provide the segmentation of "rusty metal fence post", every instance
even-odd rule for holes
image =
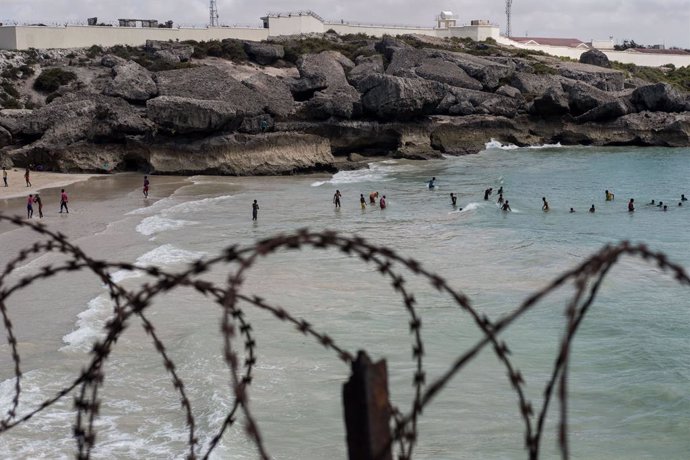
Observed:
[[[382,360],[377,363],[372,363],[365,351],[359,351],[357,358],[352,364],[352,374],[349,380],[343,387],[343,399],[349,460],[392,460],[390,421],[391,415],[388,393],[386,360]]]

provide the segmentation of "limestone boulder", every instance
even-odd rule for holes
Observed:
[[[172,96],[202,100],[221,101],[226,103],[229,108],[234,110],[238,116],[254,116],[262,114],[267,104],[266,98],[258,92],[243,84],[223,70],[210,66],[201,66],[192,68],[157,72],[156,75],[160,96]]]
[[[667,112],[678,112],[690,110],[690,105],[687,100],[687,97],[683,95],[669,84],[663,83],[643,86],[634,90],[632,94],[632,102],[638,111]]]
[[[445,114],[465,116],[470,115],[494,115],[511,118],[516,116],[522,104],[518,100],[501,95],[466,89],[452,88],[446,95],[435,111],[440,114]]]
[[[512,86],[508,85],[502,85],[496,90],[496,94],[512,98],[517,99],[522,97],[522,93],[516,88]]]
[[[568,96],[569,111],[572,115],[577,116],[589,111],[597,107],[613,101],[616,98],[609,92],[604,91],[580,81],[575,81],[567,80],[562,82],[562,87]]]
[[[261,95],[265,100],[265,110],[270,114],[279,118],[285,118],[291,115],[295,112],[295,103],[292,94],[288,85],[281,80],[268,74],[261,73],[257,73],[242,81],[242,83],[255,93]]]
[[[248,41],[244,43],[244,50],[251,60],[261,65],[269,65],[274,63],[280,59],[284,59],[285,54],[283,45],[259,42]]]
[[[579,61],[580,63],[592,65],[607,68],[611,68],[611,64],[606,54],[599,50],[595,49],[591,49],[581,54]]]
[[[306,54],[300,57],[297,63],[297,68],[299,72],[300,78],[289,82],[290,88],[294,96],[298,100],[307,100],[311,98],[316,91],[321,91],[331,87],[341,87],[349,85],[342,62],[347,58],[336,52],[327,52],[326,51],[316,54]],[[353,68],[355,64],[348,60],[352,65]]]
[[[161,61],[171,65],[177,64],[181,62],[180,57],[171,51],[169,50],[159,50],[154,52],[154,56]]]
[[[566,93],[561,89],[554,87],[547,90],[543,95],[534,99],[532,109],[532,114],[543,117],[550,117],[563,115],[569,112],[569,102]]]
[[[102,93],[107,96],[118,97],[131,101],[145,101],[157,95],[158,91],[156,83],[153,79],[151,73],[145,68],[133,61],[129,61],[125,63],[116,65],[112,68],[112,80],[107,83]]]
[[[364,78],[368,75],[373,74],[380,74],[384,72],[383,56],[376,54],[378,55],[366,56],[361,56],[357,58],[355,67],[347,73],[347,78],[350,83],[355,86]]]
[[[318,119],[327,119],[331,117],[350,119],[360,114],[361,108],[360,93],[353,87],[348,85],[344,86],[330,86],[325,90],[316,92],[312,98],[305,103],[304,112],[309,118]]]
[[[194,49],[192,45],[176,42],[152,40],[146,40],[145,49],[149,52],[157,56],[163,57],[172,61],[170,62],[188,62],[194,52]]]
[[[115,55],[109,54],[105,54],[101,59],[101,65],[110,68],[114,68],[115,66],[122,65],[126,64],[128,61],[119,57]]]
[[[544,93],[550,88],[554,87],[561,88],[561,83],[564,79],[558,75],[542,74],[536,74],[532,72],[522,72],[518,71],[513,74],[510,81],[510,85],[516,88],[524,95],[529,95],[536,96]]]
[[[24,109],[2,109],[0,112],[0,126],[7,130],[11,134],[15,136],[24,132],[25,130],[24,126],[28,121],[34,110]]]
[[[1,126],[0,127],[0,148],[4,147],[11,144],[12,142],[12,136],[10,132],[6,129]]]
[[[447,91],[447,87],[439,82],[397,77],[390,75],[379,75],[375,74],[368,76],[361,81],[357,88],[362,95],[362,106],[364,111],[381,118],[393,117],[398,118],[407,118],[432,113],[444,97]]]
[[[409,45],[401,40],[388,35],[386,35],[379,41],[374,45],[375,50],[385,56],[388,61],[391,61],[394,52],[401,49],[414,49]]]
[[[176,96],[161,96],[147,101],[146,108],[148,118],[163,128],[174,133],[209,132],[221,130],[232,122],[236,117],[236,110],[226,102],[217,100],[202,100]]]
[[[494,91],[506,81],[510,80],[515,71],[515,67],[509,63],[504,63],[494,60],[459,52],[451,52],[438,50],[434,50],[430,52],[430,57],[439,57],[445,60],[456,64],[470,76],[482,84],[484,90]]]
[[[557,62],[550,65],[562,76],[569,79],[581,81],[605,91],[620,91],[624,89],[625,75],[619,71],[582,63],[572,62]]]
[[[577,123],[598,122],[610,121],[634,112],[634,109],[629,102],[622,99],[617,99],[595,107],[588,111],[574,118]]]

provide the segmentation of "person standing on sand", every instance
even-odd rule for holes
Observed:
[[[335,204],[335,208],[340,208],[341,206],[340,197],[341,199],[341,194],[339,190],[336,190],[336,191],[333,198],[333,203]]]
[[[362,210],[364,210],[365,209],[367,205],[366,206],[366,201],[363,195],[364,194],[360,194],[360,205]]]
[[[38,193],[36,193],[33,200],[38,206],[39,218],[43,218],[42,207],[42,202],[40,197]]]
[[[2,167],[3,176],[4,186],[4,187],[8,187],[8,176],[7,171],[5,167]]]
[[[252,206],[252,219],[253,221],[257,221],[258,219],[258,214],[259,206],[257,200],[254,200]]]
[[[63,213],[63,207],[67,214],[68,212],[69,214],[68,205],[68,196],[64,189],[61,189],[60,202],[60,209],[59,213]]]
[[[28,197],[27,206],[27,218],[32,218],[33,214],[33,196],[31,193]]]
[[[145,198],[148,198],[149,188],[150,183],[146,175],[144,178],[143,189],[143,193]]]
[[[32,185],[30,181],[30,169],[28,166],[25,171],[25,175],[24,175],[27,187],[31,187]]]

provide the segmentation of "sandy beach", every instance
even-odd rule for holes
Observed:
[[[78,182],[85,181],[92,177],[100,175],[90,174],[76,174],[47,172],[31,171],[30,176],[31,187],[27,187],[24,176],[25,170],[17,168],[12,168],[7,170],[8,174],[8,187],[4,187],[4,184],[0,183],[0,199],[5,199],[21,197],[25,196],[31,193],[41,192],[50,188],[64,187]]]

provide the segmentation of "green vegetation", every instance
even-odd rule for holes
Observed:
[[[20,96],[19,92],[18,92],[10,82],[5,81],[1,85],[0,83],[0,88],[8,95],[14,98],[19,98]]]
[[[545,64],[541,62],[536,62],[532,64],[532,68],[535,74],[540,75],[554,75],[558,73],[558,71],[552,67]]]
[[[46,98],[46,104],[48,104],[54,100],[62,96],[61,94],[57,93],[50,93]]]
[[[301,55],[311,53],[319,53],[323,51],[337,51],[353,61],[358,55],[368,55],[373,54],[373,51],[367,50],[366,46],[370,43],[370,39],[365,35],[361,34],[350,34],[339,37],[341,40],[335,41],[320,37],[309,37],[302,39],[281,43],[284,47],[285,53],[285,60],[295,64]]]
[[[18,67],[14,67],[13,65],[9,64],[3,71],[0,75],[2,77],[11,80],[16,80],[20,79],[24,80],[35,74],[35,71],[31,66],[24,64]]]
[[[613,68],[625,72],[627,77],[639,78],[654,83],[662,82],[670,84],[678,88],[686,91],[690,91],[690,66],[681,67],[677,68],[672,65],[668,65],[662,68],[647,67],[637,66],[633,64],[623,64],[615,61],[611,63]]]
[[[108,52],[123,59],[133,61],[137,63],[148,70],[152,72],[194,67],[192,63],[183,62],[172,63],[160,58],[153,53],[149,52],[142,47],[135,47],[124,45],[117,45],[108,49]],[[93,52],[98,54],[98,51]],[[94,48],[93,46],[90,50]]]
[[[245,62],[249,59],[244,50],[242,41],[231,39],[225,39],[221,41],[216,40],[196,42],[197,41],[185,41],[184,44],[192,45],[194,49],[193,58],[202,59],[209,56],[230,60],[236,62]]]
[[[91,47],[86,50],[86,53],[87,57],[92,59],[98,56],[103,54],[103,50],[100,46],[96,45],[92,45]]]
[[[0,92],[0,106],[4,109],[21,109],[22,105],[20,101],[16,98],[6,94]]]
[[[42,71],[35,81],[33,86],[37,91],[49,93],[55,91],[61,87],[77,79],[77,77],[74,72],[62,70],[61,68],[52,68]]]

